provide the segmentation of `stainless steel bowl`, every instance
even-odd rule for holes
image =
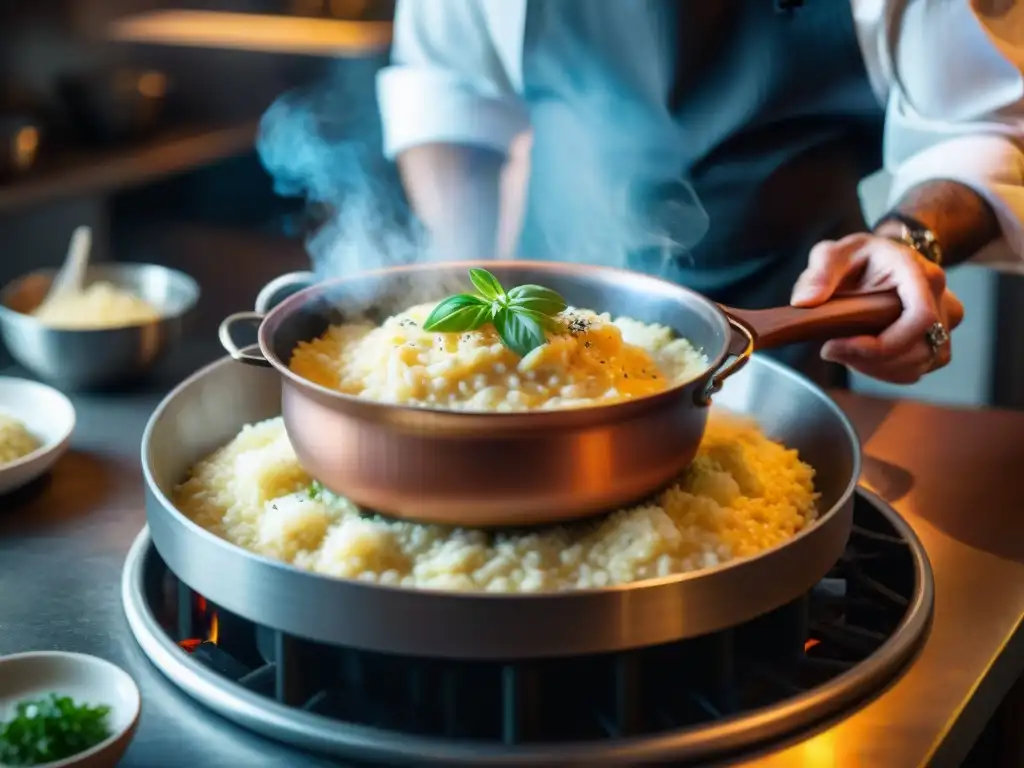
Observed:
[[[736,414],[755,418],[767,435],[796,450],[814,468],[820,518],[792,538],[753,557],[736,559],[704,570],[605,588],[526,594],[469,593],[387,586],[306,571],[239,547],[192,522],[173,504],[174,490],[195,463],[232,440],[245,425],[281,415],[283,379],[275,370],[240,366],[226,358],[209,365],[178,386],[154,411],[142,439],[142,466],[147,486],[147,519],[155,546],[172,571],[215,605],[247,619],[307,639],[386,653],[469,659],[520,659],[611,652],[695,637],[742,623],[805,594],[836,562],[845,548],[852,520],[852,498],[861,463],[859,439],[848,419],[827,395],[804,378],[773,361],[756,357],[716,396],[716,404]]]
[[[90,266],[85,282],[105,281],[132,292],[156,308],[161,316],[158,321],[107,329],[72,330],[49,327],[30,314],[43,300],[57,272],[52,269],[35,271],[15,280],[0,291],[0,337],[15,360],[36,375],[64,389],[93,389],[128,383],[149,371],[180,339],[185,318],[197,303],[200,292],[198,284],[186,274],[160,265],[120,263],[104,263]]]

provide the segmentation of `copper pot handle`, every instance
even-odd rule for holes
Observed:
[[[860,335],[876,335],[896,321],[902,312],[902,304],[895,290],[883,292],[841,296],[813,308],[783,307],[759,310],[741,310],[722,306],[723,312],[746,326],[754,333],[756,349],[768,349],[795,343],[823,341]]]
[[[222,321],[218,330],[218,336],[221,344],[234,360],[250,365],[267,368],[272,367],[270,362],[264,357],[257,343],[246,347],[239,347],[235,342],[232,335],[233,327],[241,323],[258,324],[262,322],[264,316],[259,312],[245,311],[231,314]]]
[[[769,349],[793,343],[821,341],[867,334],[878,334],[893,323],[902,314],[902,304],[895,290],[876,293],[840,296],[814,308],[781,307],[759,310],[743,310],[721,306],[733,331],[728,362],[710,377],[706,386],[698,395],[698,405],[708,405],[712,395],[720,390],[725,380],[739,371],[746,363],[755,349]]]

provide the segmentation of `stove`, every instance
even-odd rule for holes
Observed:
[[[872,493],[857,491],[853,532],[841,560],[808,595],[745,624],[685,641],[617,653],[554,659],[475,661],[389,655],[314,642],[248,621],[211,603],[179,580],[163,561],[144,530],[134,544],[124,567],[122,595],[129,624],[144,653],[174,683],[210,709],[252,730],[304,750],[363,763],[495,766],[688,764],[739,759],[774,742],[797,737],[827,719],[847,715],[894,680],[922,642],[930,622],[934,588],[930,565],[921,543],[899,515]]]

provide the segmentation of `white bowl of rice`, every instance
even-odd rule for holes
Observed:
[[[48,472],[67,450],[76,421],[75,410],[69,399],[56,389],[34,381],[10,377],[0,377],[0,495],[12,492],[24,486]]]

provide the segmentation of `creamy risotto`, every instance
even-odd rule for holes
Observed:
[[[157,310],[147,302],[131,293],[108,282],[94,282],[81,291],[55,296],[45,302],[32,314],[40,321],[52,327],[73,330],[83,330],[131,326],[159,320],[160,316]]]
[[[290,369],[308,380],[345,393],[387,403],[423,405],[449,409],[513,411],[576,407],[609,403],[656,393],[706,370],[708,360],[685,339],[675,338],[670,328],[583,310],[569,308],[557,318],[565,327],[565,333],[548,334],[548,342],[521,358],[505,347],[490,324],[469,333],[425,332],[421,326],[435,305],[426,303],[389,318],[379,328],[367,323],[333,326],[317,340],[299,343],[291,358]]]
[[[174,491],[177,506],[199,525],[244,548],[326,575],[415,588],[501,592],[532,592],[608,586],[696,570],[757,553],[790,538],[816,518],[814,470],[800,460],[796,452],[768,439],[753,423],[714,413],[697,457],[676,484],[640,506],[574,524],[522,532],[490,532],[402,522],[363,512],[348,501],[321,490],[299,465],[280,418],[245,427],[234,440],[194,467],[189,478]]]
[[[0,466],[14,462],[33,452],[39,448],[41,444],[37,437],[33,436],[22,422],[12,416],[0,412]]]

